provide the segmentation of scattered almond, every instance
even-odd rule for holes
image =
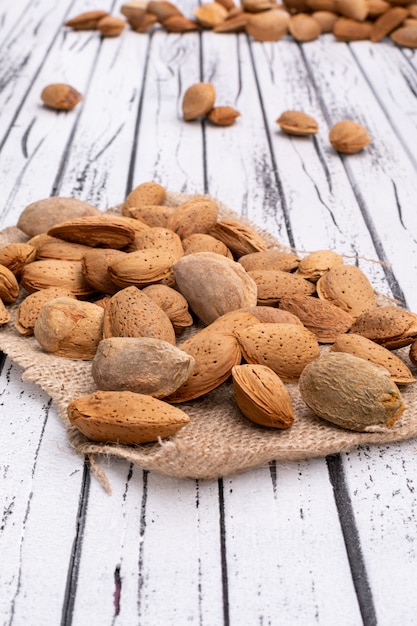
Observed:
[[[205,115],[213,108],[216,94],[214,86],[210,83],[204,82],[200,82],[188,87],[184,94],[182,102],[182,111],[184,120],[189,121],[194,120]]]
[[[83,98],[82,94],[73,87],[63,83],[55,83],[45,86],[41,93],[41,99],[44,104],[49,107],[58,110],[66,110],[64,111],[72,110]]]
[[[284,132],[291,135],[304,136],[315,134],[318,132],[318,125],[315,119],[311,116],[301,111],[288,110],[282,113],[276,121],[276,122]]]
[[[358,152],[367,146],[371,141],[368,131],[360,124],[352,120],[342,120],[334,125],[330,130],[329,135],[329,140],[334,149],[345,154],[353,154]]]

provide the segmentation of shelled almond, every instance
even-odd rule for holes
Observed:
[[[187,418],[167,430],[172,404],[183,404],[204,396],[234,378],[234,401],[246,417],[263,427],[290,428],[296,417],[285,385],[303,380],[306,404],[318,415],[344,427],[365,430],[374,427],[391,427],[405,408],[397,385],[413,384],[416,379],[411,368],[416,363],[417,315],[397,306],[378,306],[373,288],[365,273],[334,250],[319,250],[300,255],[269,243],[256,227],[246,222],[220,215],[216,200],[201,195],[169,208],[165,187],[153,181],[138,185],[121,204],[118,212],[102,213],[90,205],[69,199],[34,202],[23,210],[19,222],[26,228],[28,243],[10,244],[0,247],[0,289],[0,325],[12,324],[21,337],[33,335],[43,350],[56,356],[92,362],[93,377],[102,394],[78,400],[85,410],[81,419],[74,406],[69,409],[69,420],[87,436],[100,442],[104,432],[115,441],[143,442],[143,431],[128,428],[130,437],[120,435],[131,419],[126,412],[135,398],[141,402],[141,419],[153,422],[145,440],[168,436],[187,424]],[[336,370],[325,370],[343,386],[349,378],[352,355],[361,362],[359,368],[366,382],[377,376],[377,388],[367,408],[369,419],[353,406],[335,415],[330,396],[314,397],[322,381],[320,365],[323,352],[322,344],[330,344],[330,353],[342,354],[324,365],[338,363]],[[101,418],[94,402],[106,397],[113,408],[111,419],[104,410]],[[383,390],[394,400],[395,412],[385,411],[380,400]],[[392,351],[410,345],[410,367]],[[152,214],[166,208],[164,227],[152,225]],[[160,401],[161,417],[151,414],[155,406],[147,398],[152,396]],[[15,317],[10,321],[9,307],[20,297]],[[71,206],[80,217],[69,219]],[[125,392],[134,394],[125,406]],[[346,362],[346,373],[340,365]],[[40,207],[47,207],[45,216]]]

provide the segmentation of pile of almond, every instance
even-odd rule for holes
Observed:
[[[121,34],[128,22],[132,30],[143,33],[158,25],[171,32],[183,33],[203,29],[209,29],[217,33],[232,33],[245,32],[257,41],[276,41],[289,34],[298,42],[308,42],[325,33],[332,33],[338,41],[370,40],[375,43],[388,36],[398,45],[413,48],[417,47],[417,4],[408,0],[283,0],[282,4],[274,0],[242,0],[238,6],[233,0],[216,0],[200,4],[194,11],[193,19],[187,18],[176,5],[165,0],[133,1],[122,4],[120,11],[124,18],[117,17],[100,10],[83,13],[68,20],[64,25],[76,30],[98,29],[103,36],[116,36]]]
[[[176,207],[168,206],[166,190],[155,181],[139,184],[126,198],[119,211],[103,213],[89,203],[71,198],[52,197],[27,205],[17,221],[21,242],[0,246],[0,324],[10,324],[21,336],[34,336],[43,350],[56,356],[90,361],[97,392],[72,401],[67,409],[70,422],[93,441],[139,444],[171,436],[190,421],[182,405],[206,394],[232,379],[235,400],[243,416],[264,427],[289,428],[296,418],[286,383],[298,383],[302,398],[317,416],[342,427],[363,432],[392,426],[406,407],[398,387],[416,382],[399,349],[409,345],[410,367],[417,362],[417,315],[395,305],[378,306],[375,293],[366,275],[335,251],[320,250],[301,257],[266,240],[256,229],[240,220],[219,217],[218,203],[207,196],[195,196]],[[15,316],[9,313],[14,302]]]

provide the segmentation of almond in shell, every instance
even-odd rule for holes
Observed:
[[[154,397],[161,398],[172,393],[186,381],[194,366],[194,358],[175,346],[162,340],[148,337],[110,337],[100,342],[92,364],[92,375],[98,389],[113,391],[131,391],[150,395]]]
[[[49,229],[48,234],[55,237],[71,242],[78,243],[93,247],[104,247],[118,249],[122,248],[132,243],[135,238],[135,231],[124,219],[108,215],[104,216],[89,216],[71,220],[58,224]]]
[[[218,209],[217,205],[213,200],[203,197],[196,197],[185,202],[175,209],[168,221],[167,228],[172,230],[182,239],[186,238],[195,233],[207,233],[215,226],[218,216]]]
[[[316,285],[317,293],[320,298],[337,306],[356,318],[365,311],[375,309],[377,305],[374,291],[369,280],[363,272],[356,266],[343,264],[334,266],[318,280]]]
[[[361,335],[389,349],[396,349],[411,344],[417,337],[417,315],[402,308],[390,305],[363,312],[357,319],[351,327],[350,332]]]
[[[68,290],[77,297],[84,298],[89,296],[95,293],[95,289],[86,281],[82,273],[82,265],[81,261],[75,261],[48,259],[44,259],[27,264],[23,268],[20,281],[22,286],[30,293],[51,287],[60,287]]]
[[[189,418],[185,412],[151,396],[127,391],[100,391],[78,398],[68,405],[67,412],[70,423],[89,439],[102,443],[115,443],[127,445],[135,445],[154,441],[174,435],[189,422]]]
[[[174,259],[171,253],[160,249],[148,248],[126,254],[123,258],[117,259],[111,262],[108,269],[111,280],[120,287],[124,288],[132,285],[139,286],[144,286],[161,281],[167,278],[171,275]]]
[[[0,247],[0,265],[7,267],[18,279],[22,269],[26,264],[35,260],[36,256],[36,248],[28,243],[21,243],[18,242],[14,243],[10,243]]]
[[[171,207],[160,205],[145,205],[140,207],[130,207],[128,210],[132,217],[141,221],[151,227],[166,227],[169,219],[175,209]]]
[[[263,323],[253,325],[236,333],[242,352],[243,356],[248,363],[257,363],[271,368],[285,382],[296,381],[306,365],[315,359],[320,355],[319,345],[314,334],[304,327],[294,324],[285,324]]]
[[[44,350],[57,356],[80,360],[92,360],[102,336],[103,316],[103,308],[92,303],[80,301],[71,297],[58,297],[45,303],[42,307],[34,325],[34,336]]]
[[[245,269],[246,271],[259,270],[278,270],[290,272],[298,268],[300,261],[299,257],[295,254],[290,252],[285,252],[273,249],[269,249],[264,251],[251,253],[240,257],[238,261]]]
[[[31,237],[46,232],[55,225],[70,219],[91,215],[100,216],[100,211],[90,203],[73,198],[55,196],[48,198],[39,200],[27,205],[21,213],[17,222],[17,227]]]
[[[397,385],[414,383],[416,380],[407,366],[401,359],[388,349],[363,336],[353,333],[339,335],[329,351],[348,353],[384,367],[389,371],[392,379]]]
[[[33,237],[30,241],[31,245],[35,247],[36,251],[36,260],[49,259],[59,259],[66,260],[81,261],[83,257],[91,248],[90,246],[66,241],[44,233]]]
[[[3,265],[0,265],[0,298],[3,302],[10,303],[14,302],[17,298],[19,294],[19,284],[15,276],[12,271]]]
[[[223,242],[206,233],[195,233],[182,240],[183,250],[184,248],[184,254],[192,254],[196,252],[213,252],[232,259],[233,261],[233,256],[231,252]]]
[[[366,40],[371,38],[373,24],[369,21],[363,21],[363,22],[343,17],[336,20],[333,27],[333,36],[339,41],[346,42]]]
[[[313,332],[319,343],[331,343],[335,341],[339,335],[348,331],[355,320],[351,315],[340,308],[330,303],[311,296],[293,296],[282,298],[279,304],[280,308],[292,313],[299,318],[306,328]]]
[[[0,325],[3,325],[9,322],[11,318],[10,314],[8,310],[2,300],[0,298]]]
[[[278,41],[287,34],[290,20],[290,15],[284,11],[273,9],[262,12],[253,14],[247,19],[246,30],[247,34],[257,41],[266,42]]]
[[[368,5],[367,0],[335,0],[335,12],[336,12],[348,18],[359,21],[362,21],[366,19],[368,12]]]
[[[52,287],[37,291],[25,297],[23,301],[19,305],[16,314],[15,328],[21,335],[28,336],[33,335],[34,327],[37,319],[43,306],[49,301],[61,297],[75,298],[75,296],[69,291],[63,288],[57,287]]]
[[[93,10],[91,11],[84,12],[73,17],[66,21],[64,25],[75,30],[92,30],[96,29],[98,22],[109,14],[104,10]]]
[[[206,28],[212,28],[214,27],[226,19],[228,15],[227,9],[217,2],[204,2],[193,11],[195,17],[198,23],[202,26]]]
[[[105,307],[103,326],[103,337],[149,337],[163,340],[175,345],[175,333],[171,322],[165,312],[148,296],[137,288],[132,286],[119,291],[108,300]]]
[[[312,282],[316,282],[322,276],[331,268],[337,265],[341,265],[345,262],[341,254],[331,250],[318,250],[309,254],[300,261],[296,274]]]
[[[43,103],[48,107],[56,110],[69,111],[76,107],[83,98],[82,94],[70,85],[62,83],[56,83],[45,86],[43,89],[40,96]]]
[[[319,23],[321,30],[321,34],[328,33],[332,33],[335,23],[339,17],[336,13],[329,11],[325,11],[315,11],[311,16]]]
[[[280,323],[289,324],[291,323],[303,326],[302,321],[297,316],[290,312],[280,308],[276,308],[271,306],[258,305],[254,307],[248,308],[247,311],[256,318],[258,322],[267,323]]]
[[[318,38],[321,33],[321,27],[318,21],[316,20],[310,15],[304,13],[300,13],[291,17],[288,28],[290,33],[296,41],[303,42],[308,42]]]
[[[267,249],[267,245],[263,238],[254,228],[235,219],[223,219],[218,221],[209,233],[210,234],[224,243],[229,248],[236,259],[239,259],[241,256],[255,252],[263,251]]]
[[[257,304],[262,305],[273,306],[278,305],[282,297],[296,295],[312,295],[316,290],[314,284],[302,278],[288,272],[280,270],[252,270],[247,273],[253,280],[257,286]]]
[[[408,10],[403,7],[393,7],[385,12],[373,23],[371,35],[371,40],[374,44],[382,39],[395,29],[399,27],[406,18],[408,14]]]
[[[212,123],[218,126],[230,126],[235,123],[236,120],[240,115],[239,111],[232,107],[223,105],[225,106],[217,106],[212,108],[207,115],[207,119]]]
[[[199,24],[194,21],[189,19],[183,15],[173,15],[161,21],[162,26],[169,32],[184,33],[199,30]]]
[[[390,374],[386,368],[348,353],[328,352],[306,366],[300,376],[299,385],[300,393],[304,401],[315,414],[327,421],[347,429],[362,432],[383,432],[392,427],[406,408],[398,388],[391,378]]]
[[[228,311],[256,305],[257,295],[256,284],[240,264],[227,258],[212,252],[200,252],[184,256],[173,265],[173,270],[178,289],[188,301],[190,307],[194,312],[205,324],[209,324]]]
[[[125,20],[114,16],[109,15],[102,18],[97,24],[97,30],[101,33],[103,37],[115,37],[120,35],[124,30],[127,24]]]
[[[166,198],[166,189],[158,183],[151,181],[147,182],[144,182],[135,187],[128,195],[125,200],[122,207],[122,214],[126,215],[130,215],[129,208],[138,208],[149,205],[162,205]]]
[[[167,257],[171,257],[173,261],[178,259],[182,256],[184,252],[180,237],[179,235],[170,228],[158,227],[149,227],[147,230],[135,236],[134,246],[136,250],[149,250],[151,249],[163,252]]]
[[[276,122],[285,133],[298,136],[306,136],[316,134],[318,131],[318,123],[313,117],[301,111],[291,110],[287,110],[282,113],[276,121]],[[300,16],[291,17],[291,20],[294,20]],[[310,19],[314,21],[312,17]]]
[[[87,252],[83,254],[82,263],[82,274],[87,282],[98,292],[113,295],[121,288],[111,280],[109,272],[109,267],[115,260],[124,258],[127,253],[122,251],[108,248],[89,248]]]
[[[182,102],[182,113],[185,121],[190,121],[206,115],[214,106],[216,94],[214,85],[207,82],[201,82],[192,85],[185,91]]]
[[[277,374],[268,367],[257,364],[244,364],[233,367],[232,372],[234,395],[238,406],[244,415],[253,422],[266,427],[284,429],[289,427],[293,424],[295,417],[288,390]]]
[[[401,46],[412,48],[417,48],[417,26],[413,25],[403,26],[393,31],[390,35],[391,40],[397,44]]]
[[[342,120],[334,125],[330,130],[329,135],[329,140],[334,149],[345,154],[353,154],[358,152],[367,146],[371,142],[371,138],[367,130],[360,124],[352,120]]]
[[[188,303],[184,296],[175,289],[163,284],[155,284],[147,286],[142,289],[142,293],[145,294],[155,302],[168,316],[177,335],[185,329],[193,324],[193,319],[189,311]]]

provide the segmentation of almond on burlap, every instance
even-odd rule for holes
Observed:
[[[389,349],[396,349],[411,344],[417,337],[417,315],[402,308],[388,305],[365,311],[357,318],[351,327],[350,332],[359,334]]]

